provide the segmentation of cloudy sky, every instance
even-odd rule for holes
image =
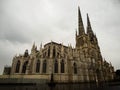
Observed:
[[[16,55],[23,54],[26,48],[30,52],[33,42],[35,42],[39,49],[40,44],[41,42],[44,44],[50,42],[51,40],[60,43],[64,43],[62,44],[67,45],[70,43],[74,46],[75,46],[75,31],[77,28],[78,23],[77,18],[78,5],[80,6],[84,24],[86,29],[86,13],[88,13],[90,18],[93,30],[96,34],[98,38],[99,43],[103,57],[104,58],[109,62],[113,62],[112,63],[115,68],[116,69],[120,68],[120,15],[120,0],[0,0],[0,74],[2,74],[4,65],[11,65],[12,63],[12,58]]]

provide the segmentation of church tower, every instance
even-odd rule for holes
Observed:
[[[76,30],[76,48],[78,49],[84,45],[84,40],[83,39],[85,35],[85,32],[82,18],[81,14],[80,7],[78,7],[78,34]]]
[[[98,42],[96,36],[93,31],[91,25],[90,20],[88,14],[87,15],[87,33],[89,40],[91,43],[91,44],[96,45],[94,44],[98,45]]]
[[[81,51],[85,54],[87,54],[85,56],[93,57],[92,56],[95,58],[95,56],[97,60],[99,56],[102,60],[101,53],[99,47],[97,38],[92,29],[92,28],[88,14],[87,15],[87,26],[86,30],[87,28],[86,32],[87,30],[86,34],[85,31],[82,18],[81,14],[80,7],[78,7],[78,33],[76,30],[76,49]]]
[[[87,24],[86,33],[85,31],[82,18],[81,12],[79,6],[78,9],[78,33],[76,30],[76,48],[81,58],[82,56],[80,55],[82,55],[85,57],[80,59],[84,60],[84,63],[87,63],[87,68],[90,69],[92,68],[92,71],[91,72],[87,72],[87,76],[89,76],[89,79],[86,78],[88,77],[84,77],[88,80],[93,80],[94,77],[94,81],[95,80],[94,76],[90,74],[93,72],[100,71],[95,74],[99,76],[96,76],[100,79],[103,79],[98,77],[102,77],[101,69],[102,61],[103,63],[102,57],[98,43],[98,42],[97,38],[92,29],[91,23],[89,17],[87,13]]]
[[[90,21],[88,14],[87,15],[87,30],[88,42],[88,46],[90,50],[90,52],[89,52],[91,56],[92,56],[97,60],[99,61],[100,60],[101,62],[102,58],[100,50],[98,43],[98,42],[97,38],[92,29]]]

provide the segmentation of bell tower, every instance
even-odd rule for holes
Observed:
[[[78,7],[78,33],[76,30],[76,48],[82,47],[84,45],[84,41],[85,31],[82,18],[81,14],[80,7]]]

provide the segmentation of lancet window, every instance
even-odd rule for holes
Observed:
[[[16,66],[15,73],[19,73],[20,67],[20,61],[18,59]]]

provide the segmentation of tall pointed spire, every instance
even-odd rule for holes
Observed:
[[[40,45],[40,51],[42,48],[42,41]]]
[[[34,41],[32,48],[33,49],[35,49],[35,43]]]
[[[87,33],[91,33],[89,32],[93,33],[90,21],[88,14],[87,12]]]
[[[80,7],[78,7],[78,25],[79,35],[85,34],[84,26],[83,23],[81,14]]]
[[[34,41],[31,51],[31,52],[35,52],[33,51],[37,50],[37,45],[36,47],[35,43]]]

